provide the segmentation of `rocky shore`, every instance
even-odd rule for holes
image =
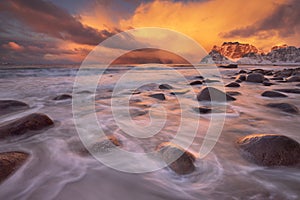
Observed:
[[[197,92],[195,99],[200,102],[210,102],[214,101],[224,103],[231,104],[236,101],[242,96],[242,88],[247,86],[247,84],[256,84],[265,87],[265,90],[259,91],[258,95],[267,99],[273,99],[272,103],[265,103],[265,108],[274,109],[275,112],[281,112],[292,116],[299,114],[299,105],[294,105],[286,101],[291,95],[299,95],[300,68],[276,70],[252,69],[254,70],[238,70],[238,66],[221,67],[227,69],[237,71],[230,75],[231,81],[225,85],[225,92],[212,86],[208,86],[205,84],[219,82],[203,77],[196,77],[188,83],[186,89],[176,89],[176,85],[164,84],[153,84],[134,90],[131,95],[147,97],[152,102],[165,102],[169,101],[170,97],[176,95],[184,95],[189,91],[189,87],[194,87]],[[232,145],[239,149],[240,155],[248,161],[255,164],[268,167],[281,166],[286,166],[290,167],[299,166],[300,160],[300,145],[298,141],[284,135],[280,135],[262,132],[258,134],[254,133],[242,137],[236,141],[232,141]],[[4,122],[0,124],[0,140],[20,139],[43,133],[45,130],[50,129],[56,125],[55,116],[50,117],[42,113],[31,113],[15,119]],[[197,169],[195,162],[198,158],[192,153],[175,144],[163,142],[154,149],[161,157],[164,162],[168,163],[169,169],[179,175],[184,175],[192,173]],[[105,138],[100,138],[91,145],[88,150],[84,146],[80,140],[75,140],[68,141],[69,150],[79,156],[87,157],[92,153],[106,153],[111,151],[115,148],[123,148],[125,145],[121,138],[112,134]],[[27,162],[30,162],[30,153],[20,151],[17,147],[14,151],[0,152],[0,181],[3,182],[11,176],[23,165]],[[23,112],[30,109],[30,105],[18,100],[0,100],[0,116],[12,116]],[[231,112],[228,110],[221,110],[217,107],[213,105],[206,105],[193,109],[201,115],[209,115],[214,113]],[[149,108],[139,101],[133,101],[129,104],[139,108],[143,108],[145,112],[131,113],[137,117],[142,116],[147,114]],[[69,101],[73,98],[71,94],[57,94],[57,96],[52,98],[52,102]],[[231,88],[235,88],[235,91],[230,91]]]

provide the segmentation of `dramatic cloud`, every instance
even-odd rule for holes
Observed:
[[[300,0],[253,0],[249,1],[233,0],[202,0],[198,1],[190,0],[174,0],[170,1],[150,0],[65,0],[6,0],[0,2],[0,62],[37,63],[57,62],[81,62],[93,48],[105,39],[123,30],[145,27],[159,27],[171,29],[187,35],[195,40],[209,52],[214,45],[219,45],[226,41],[238,41],[244,43],[250,43],[263,50],[269,50],[271,46],[284,44],[300,46]],[[114,52],[124,52],[128,49],[157,40],[162,44],[168,46],[177,45],[173,48],[187,53],[192,51],[183,44],[176,44],[176,38],[165,38],[161,42],[162,35],[156,34],[150,41],[146,37],[139,40],[129,35],[105,46],[105,55],[101,56],[104,60],[110,58]],[[140,56],[145,59],[156,60],[153,56],[163,52],[136,51],[122,58],[123,62],[141,61],[133,56]],[[170,61],[158,56],[157,61],[167,63]],[[142,53],[148,54],[143,57]]]
[[[115,33],[104,30],[100,31],[92,27],[83,25],[79,20],[80,19],[71,15],[65,10],[49,2],[38,0],[8,0],[0,3],[1,10],[5,12],[10,16],[14,17],[22,22],[28,26],[34,31],[46,34],[50,36],[64,40],[68,40],[80,44],[96,45],[100,42]]]
[[[276,8],[276,5],[273,0],[267,0],[263,1],[259,0],[246,1],[234,0],[215,0],[211,1],[155,1],[147,3],[142,3],[136,10],[133,16],[120,22],[123,28],[130,26],[133,27],[142,27],[146,26],[170,28],[171,29],[176,30],[193,38],[209,52],[214,44],[222,44],[225,38],[221,38],[219,34],[222,32],[227,32],[236,27],[241,27],[246,25],[244,24],[251,24],[270,15]],[[242,42],[246,42],[253,43],[253,38],[242,39]],[[281,4],[283,0],[276,0],[277,4]],[[166,45],[173,42],[171,41],[166,41]],[[254,45],[256,45],[258,41],[254,41]],[[238,37],[236,40],[240,41]]]
[[[241,37],[261,36],[265,35],[266,38],[274,36],[274,34],[278,34],[278,36],[283,38],[291,36],[300,33],[300,1],[294,0],[278,6],[276,10],[267,17],[261,20],[259,20],[253,24],[245,27],[235,29],[230,31],[226,33],[221,34],[224,38],[228,38],[240,36]]]
[[[70,43],[62,41],[58,42],[56,38],[51,40],[48,39],[44,41],[40,40],[22,40],[12,41],[11,42],[12,38],[8,39],[4,39],[0,38],[0,62],[5,63],[27,64],[60,63],[68,63],[81,62],[88,53],[90,49],[88,49],[81,47],[73,46],[75,47],[70,47]]]

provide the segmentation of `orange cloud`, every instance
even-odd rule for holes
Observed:
[[[8,42],[8,43],[3,45],[4,48],[16,51],[21,51],[25,48],[24,47],[20,45],[15,42]]]
[[[237,28],[251,25],[262,19],[267,17],[276,10],[276,8],[288,0],[267,0],[263,1],[257,0],[248,1],[232,0],[210,0],[212,1],[193,2],[183,2],[161,1],[156,1],[148,3],[144,3],[139,6],[132,17],[128,19],[119,21],[122,28],[130,26],[135,27],[155,26],[160,27],[169,28],[183,33],[193,38],[208,51],[211,49],[214,44],[220,44],[224,42],[224,40],[231,41],[236,41],[250,43],[256,45],[260,48],[270,47],[275,44],[287,42],[275,34],[272,36],[268,35],[268,40],[264,39],[264,35],[256,36],[250,36],[246,38],[232,36],[225,38],[222,37],[222,33],[225,33]]]

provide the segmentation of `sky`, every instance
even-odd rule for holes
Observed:
[[[154,1],[146,0],[140,1],[134,0],[6,0],[0,2],[0,63],[40,64],[45,63],[81,63],[91,50],[101,42],[118,33],[135,28],[150,27],[157,27],[166,28],[180,32],[192,38],[208,52],[216,45],[220,45],[224,42],[234,42],[249,43],[265,51],[270,50],[272,46],[286,44],[300,47],[300,0],[253,0],[249,1],[237,0],[186,0]],[[165,38],[164,45],[170,45],[175,41]]]

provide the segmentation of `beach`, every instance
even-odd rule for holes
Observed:
[[[299,166],[283,166],[265,167],[249,161],[242,156],[236,142],[239,138],[253,134],[273,134],[284,135],[299,142],[300,118],[299,113],[287,112],[266,104],[287,103],[299,109],[300,102],[299,93],[294,92],[280,91],[287,97],[273,97],[261,96],[266,91],[273,91],[285,89],[300,89],[299,82],[287,82],[280,80],[273,80],[276,71],[296,68],[296,66],[262,66],[242,65],[232,69],[218,68],[219,74],[209,74],[210,66],[164,66],[153,64],[141,66],[137,70],[132,70],[131,75],[134,79],[121,77],[137,66],[113,66],[106,70],[100,67],[85,69],[85,78],[91,80],[102,74],[96,91],[73,88],[80,67],[75,65],[39,66],[7,66],[0,68],[0,100],[12,100],[21,101],[29,106],[0,115],[0,127],[7,122],[35,113],[46,114],[54,124],[44,129],[6,138],[0,140],[0,152],[19,151],[29,153],[28,158],[13,175],[1,183],[0,192],[0,199],[139,199],[143,200],[162,199],[293,199],[300,199],[300,186]],[[126,151],[143,153],[154,152],[159,144],[170,141],[177,133],[182,120],[188,120],[191,125],[183,128],[183,138],[190,139],[190,133],[196,133],[188,150],[196,154],[195,169],[191,173],[180,175],[167,167],[149,173],[127,173],[110,168],[89,155],[81,154],[82,145],[74,119],[74,95],[79,93],[85,97],[95,99],[95,111],[83,113],[87,116],[95,114],[104,134],[116,136],[121,143],[120,148]],[[149,126],[151,115],[159,119],[167,116],[163,128],[153,135],[143,138],[128,135],[115,121],[116,119],[112,112],[112,102],[114,98],[120,102],[129,102],[127,108],[122,104],[114,104],[114,109],[121,111],[128,109],[133,120],[141,126]],[[218,112],[200,113],[198,107],[207,108],[208,105],[197,100],[197,96],[209,83],[209,87],[222,88],[234,95],[235,101],[228,101],[212,108]],[[224,126],[211,151],[204,157],[198,155],[212,118],[225,118]],[[223,87],[229,83],[234,82],[237,76],[244,74],[248,75],[252,73],[263,73],[264,78],[268,78],[272,85],[243,81],[239,83],[240,87]],[[113,94],[119,80],[123,81],[120,88]],[[133,88],[138,81],[145,82],[138,88]],[[167,84],[173,88],[162,88],[161,84]],[[199,71],[210,76],[200,77]],[[193,123],[199,124],[198,129],[194,130]],[[134,128],[130,124],[126,127],[135,132]],[[179,78],[172,74],[175,72],[184,78]],[[189,85],[198,80],[202,83]],[[263,69],[263,72],[253,69]],[[242,69],[246,73],[239,73]]]

